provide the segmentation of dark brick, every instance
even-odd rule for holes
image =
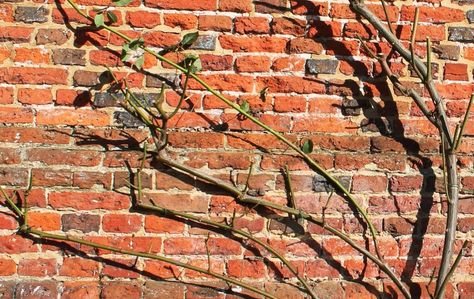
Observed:
[[[178,76],[175,74],[169,73],[171,74],[159,74],[147,75],[146,78],[146,85],[147,87],[151,87],[160,88],[162,85],[164,81],[166,85],[172,86],[176,86],[178,84],[177,82]]]
[[[358,100],[353,99],[345,98],[342,103],[342,108],[341,106],[342,114],[344,115],[353,116],[357,116],[361,114],[361,108],[365,105],[361,105]]]
[[[312,187],[314,192],[329,192],[334,190],[334,188],[322,175],[318,174],[316,174],[313,178],[313,185]],[[351,178],[347,176],[342,176],[340,177],[336,177],[337,180],[347,189],[349,189],[350,185],[350,180]]]
[[[215,36],[207,35],[203,35],[198,37],[196,41],[194,42],[190,48],[190,49],[197,50],[205,50],[214,51],[216,48],[216,38]]]
[[[134,128],[142,126],[145,126],[142,122],[126,111],[117,111],[115,112],[114,113],[114,118],[117,123],[125,126],[126,127]]]
[[[75,49],[55,49],[57,50],[53,50],[53,61],[55,64],[72,65],[85,65],[86,62],[85,57],[86,52],[85,50]]]
[[[465,42],[474,42],[474,28],[466,27],[452,27],[448,28],[448,40],[452,41]]]
[[[32,23],[36,22],[41,23],[43,23],[47,21],[47,16],[49,12],[49,10],[43,7],[18,7],[15,12],[15,21],[19,22]]]
[[[467,10],[466,17],[469,23],[474,23],[474,10],[469,10],[468,12]]]
[[[74,85],[79,86],[85,86],[89,87],[94,86],[100,83],[100,73],[88,71],[80,70],[79,70],[75,72],[73,77]]]
[[[458,1],[454,0],[456,1],[452,1],[459,4],[460,5],[470,5],[474,4],[474,0],[456,0]]]
[[[308,59],[306,62],[306,69],[307,73],[314,74],[335,74],[337,69],[338,64],[338,60],[328,59],[319,60],[313,59]]]
[[[84,233],[93,232],[91,231],[98,232],[100,227],[100,215],[82,214],[64,214],[61,218],[63,231],[76,230],[81,231]]]
[[[59,29],[39,29],[37,34],[36,37],[36,42],[38,45],[51,44],[61,45],[65,43],[66,43],[70,36],[70,34],[67,30]]]
[[[99,108],[108,107],[114,107],[119,106],[117,100],[123,100],[124,98],[123,94],[114,94],[112,97],[112,94],[105,92],[97,92],[94,97],[94,106]],[[159,97],[159,93],[148,93],[146,94],[135,94],[135,96],[139,102],[146,106],[151,106],[156,98]]]
[[[257,0],[259,1],[254,1],[255,7],[256,12],[263,13],[277,13],[284,12],[289,10],[288,4],[288,0]]]
[[[434,45],[433,48],[433,52],[437,54],[440,59],[453,60],[458,60],[460,56],[460,47],[456,45]]]

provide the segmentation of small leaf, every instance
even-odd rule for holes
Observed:
[[[144,42],[143,38],[140,37],[140,38],[132,40],[128,45],[129,48],[133,50],[136,50],[137,49],[144,44]]]
[[[313,145],[314,147],[312,140],[309,139],[305,141],[301,148],[302,151],[307,154],[311,153],[313,150]]]
[[[191,68],[191,72],[196,73],[201,71],[202,69],[202,63],[199,57],[198,59],[196,59],[193,63]]]
[[[117,6],[125,6],[129,4],[129,3],[133,1],[134,0],[113,0],[113,3]]]
[[[118,18],[115,13],[111,11],[107,11],[107,15],[108,19],[110,22],[111,23],[116,23],[118,20]]]
[[[199,35],[199,33],[197,32],[193,32],[185,35],[180,43],[180,45],[184,48],[190,47],[197,39]]]
[[[250,110],[250,106],[249,104],[245,99],[240,106],[240,107],[243,111],[248,113]]]
[[[138,69],[142,69],[144,62],[144,55],[143,55],[137,59],[134,64]]]
[[[104,25],[104,16],[101,12],[101,14],[97,14],[94,18],[94,23],[96,27],[100,27]]]

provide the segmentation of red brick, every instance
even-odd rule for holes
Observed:
[[[144,228],[146,232],[157,233],[180,233],[184,232],[184,222],[176,220],[152,215],[145,215],[145,224]]]
[[[444,69],[444,73],[443,77],[445,80],[466,81],[468,80],[468,75],[467,64],[446,63]]]
[[[323,50],[323,47],[321,43],[314,40],[315,39],[307,38],[295,38],[290,41],[289,47],[290,53],[294,54],[305,53],[317,54],[321,54]]]
[[[15,274],[16,272],[16,264],[13,260],[7,259],[0,259],[0,276],[10,276]],[[1,6],[0,8],[1,10]]]
[[[20,153],[20,149],[10,148],[0,148],[0,164],[19,164],[20,160],[21,160]]]
[[[343,19],[356,19],[356,14],[351,9],[349,5],[345,4],[335,4],[331,5],[331,9],[330,16],[334,18]],[[385,14],[382,5],[378,4],[366,4],[367,8],[371,10],[380,20],[385,20]],[[387,10],[389,15],[389,19],[393,21],[398,20],[399,14],[399,8],[395,6],[387,6]]]
[[[62,284],[64,289],[61,295],[62,299],[88,298],[96,298],[100,297],[100,288],[98,283],[94,282],[70,281],[66,281]]]
[[[53,231],[60,230],[61,226],[61,224],[60,215],[56,213],[44,212],[31,212],[29,213],[28,214],[28,219],[29,225],[35,228],[39,228],[40,230],[47,231]]]
[[[126,17],[126,22],[133,27],[136,27],[153,28],[156,26],[161,24],[161,18],[160,20],[161,15],[158,13],[143,11],[130,11],[132,12],[127,12]]]
[[[231,18],[227,16],[211,15],[200,15],[198,19],[199,23],[199,30],[210,31],[214,31],[227,32],[232,30],[233,23]]]
[[[110,116],[104,111],[96,110],[74,109],[76,110],[66,109],[57,109],[53,110],[37,110],[37,123],[41,125],[81,125],[86,126],[90,125],[99,126],[105,126],[110,124]]]
[[[459,22],[465,20],[465,14],[462,10],[449,7],[437,7],[419,6],[419,22],[438,23],[444,23]],[[407,6],[403,5],[401,10],[400,21],[413,21],[415,13],[415,7],[411,6]]]
[[[155,204],[160,206],[164,208],[172,209],[180,211],[193,212],[206,212],[208,209],[208,200],[206,197],[199,195],[177,194],[150,193],[145,193],[143,200],[148,201],[152,199]]]
[[[23,253],[30,252],[38,252],[38,247],[32,240],[24,238],[20,236],[16,235],[11,235],[9,236],[0,236],[0,253],[13,254]]]
[[[219,36],[219,40],[223,48],[232,50],[235,52],[268,52],[281,53],[285,52],[288,40],[286,38],[276,37],[257,37],[259,36],[251,37],[241,36],[227,35]]]
[[[23,88],[18,90],[18,101],[24,104],[47,104],[52,103],[52,97],[51,90],[49,89],[35,89]]]
[[[214,71],[231,70],[232,68],[233,57],[230,55],[225,55],[223,56],[219,55],[205,54],[201,54],[200,57],[202,65],[204,71]]]
[[[211,75],[206,75],[200,76],[204,81],[215,89],[217,90],[230,91],[234,91],[251,92],[253,89],[253,79],[252,77],[234,74],[213,74]],[[189,89],[202,90],[206,89],[200,84],[193,79],[189,81],[188,86]]]
[[[340,22],[334,21],[313,21],[310,23],[310,27],[308,33],[308,37],[312,38],[329,37],[338,37],[342,36],[342,25]]]
[[[38,49],[34,48],[30,49],[26,48],[17,48],[19,49],[15,49],[15,53],[14,60],[16,62],[32,64],[46,64],[50,63],[50,60],[49,51],[44,49]]]
[[[384,176],[373,176],[355,175],[353,178],[352,187],[352,191],[357,192],[367,192],[365,191],[374,192],[383,192],[387,190],[387,178]]]
[[[12,5],[8,4],[1,4],[0,7],[0,20],[7,22],[13,22],[14,18],[13,17],[13,9]]]
[[[266,87],[268,87],[268,92],[275,93],[289,93],[294,92],[303,94],[318,93],[325,93],[326,89],[324,84],[318,81],[312,80],[308,78],[301,78],[289,76],[283,76],[263,77],[264,76],[257,78],[257,90],[261,90]]]
[[[97,261],[85,259],[77,257],[67,257],[63,259],[63,262],[59,271],[59,274],[63,276],[76,277],[98,277],[99,271],[99,264]]]
[[[229,276],[239,278],[264,278],[266,273],[265,266],[263,262],[258,260],[244,260],[238,259],[240,260],[229,260],[227,263],[227,272]]]
[[[137,299],[141,298],[141,288],[139,284],[135,282],[109,282],[103,285],[101,294],[101,298],[106,299],[111,299],[123,297],[133,299]]]
[[[239,72],[268,72],[270,69],[270,58],[266,56],[243,56],[237,58],[235,63],[236,69]]]
[[[206,0],[198,1],[176,0],[171,2],[167,0],[147,0],[146,5],[150,7],[160,8],[167,9],[190,10],[210,10],[212,11],[217,10],[217,0]]]
[[[71,192],[63,191],[65,192],[53,192],[49,194],[49,202],[52,207],[57,208],[71,208],[79,210],[90,210],[99,209],[118,210],[130,208],[130,200],[128,196],[112,192],[91,193]]]
[[[0,104],[12,104],[13,102],[13,89],[8,87],[0,87]]]
[[[206,250],[205,239],[200,238],[178,237],[174,237],[172,238],[168,238],[164,240],[164,254],[181,255],[195,255],[206,254]]]
[[[53,68],[42,68],[20,67],[12,67],[8,68],[0,68],[0,83],[21,84],[67,84],[67,80],[68,74],[67,70],[63,69]]]
[[[262,34],[269,33],[270,29],[269,20],[263,17],[236,17],[234,21],[235,25],[235,29],[236,33],[245,34]]]
[[[68,134],[72,131],[68,130],[59,130],[55,131],[47,129],[39,128],[13,127],[0,127],[0,141],[5,142],[28,143],[58,144],[65,144],[69,143],[70,138]]]
[[[182,14],[165,14],[164,17],[164,24],[170,27],[179,27],[183,30],[187,30],[195,28],[197,28],[198,20],[198,19],[195,15],[189,14],[184,14],[180,13]]]
[[[304,97],[292,96],[279,96],[274,98],[274,108],[275,112],[305,112],[306,110],[306,100]]]
[[[158,47],[166,47],[171,46],[176,44],[180,41],[180,37],[179,35],[175,33],[161,32],[148,32],[143,35],[143,39],[145,40],[145,45],[147,46]]]
[[[134,259],[115,259],[115,258],[111,260],[115,263],[113,264],[104,264],[102,270],[101,275],[106,276],[112,278],[130,278],[135,279],[141,276],[135,268],[136,260]]]
[[[20,43],[24,43],[29,42],[31,35],[33,31],[33,28],[29,28],[16,26],[2,26],[0,29],[0,41],[5,42],[12,41],[10,42]]]
[[[272,29],[274,33],[281,34],[286,34],[296,36],[302,36],[305,34],[306,22],[305,20],[296,19],[284,17],[285,18],[274,18],[272,22]]]
[[[101,158],[101,154],[95,151],[73,150],[54,149],[48,148],[35,148],[27,151],[27,156],[29,161],[38,161],[50,165],[62,165],[62,164],[78,166],[96,166],[100,164]]]
[[[145,262],[145,271],[146,271],[162,279],[168,279],[178,277],[180,273],[180,271],[178,267],[168,263],[160,261],[156,261],[148,260],[146,261]],[[161,291],[159,295],[162,295]]]
[[[56,259],[50,258],[51,259],[39,258],[33,259],[21,259],[18,266],[18,274],[24,276],[29,276],[42,277],[53,276],[57,274],[57,263]]]
[[[138,232],[142,226],[142,217],[139,215],[131,215],[113,214],[103,216],[102,225],[104,231],[109,232],[130,233],[134,232]]]
[[[3,108],[0,108],[0,122],[3,123],[32,123],[33,121],[33,112],[31,109],[27,108],[5,107],[1,107]]]
[[[251,5],[253,1],[249,0],[220,0],[219,3],[219,10],[223,11],[244,12],[250,12],[252,9]]]

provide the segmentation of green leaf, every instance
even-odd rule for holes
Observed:
[[[136,60],[134,64],[138,69],[142,69],[144,62],[144,55],[141,56]]]
[[[249,104],[245,99],[240,106],[240,107],[243,111],[248,113],[250,110],[250,106]]]
[[[180,43],[180,45],[184,48],[190,47],[197,39],[199,35],[199,33],[197,32],[193,32],[185,35]]]
[[[307,154],[311,153],[313,150],[313,145],[314,147],[312,140],[309,139],[305,141],[301,148],[302,151]]]
[[[133,1],[134,0],[113,0],[113,3],[117,6],[125,6],[129,4],[129,3]]]
[[[201,58],[197,58],[193,63],[191,67],[191,72],[194,73],[200,72],[202,69],[202,63],[200,59]]]
[[[107,15],[108,19],[110,22],[111,23],[116,23],[118,20],[118,18],[115,13],[111,11],[107,11]]]
[[[202,69],[202,63],[199,57],[194,55],[188,55],[184,60],[182,64],[186,69],[190,69],[191,74],[192,73],[195,73],[201,71]]]
[[[143,38],[140,37],[140,38],[132,40],[128,45],[128,46],[130,49],[135,50],[139,48],[141,46],[143,46],[144,42]]]
[[[104,16],[101,12],[101,14],[97,14],[94,18],[94,23],[96,27],[100,27],[104,25]]]

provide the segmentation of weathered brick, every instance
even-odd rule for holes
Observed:
[[[62,227],[63,231],[77,230],[85,233],[94,232],[98,232],[100,227],[100,216],[91,214],[65,214],[61,216]]]
[[[47,16],[49,12],[49,10],[43,6],[39,7],[21,7],[17,7],[15,11],[15,21],[19,22],[30,23],[43,23],[47,21]]]
[[[335,74],[337,70],[338,62],[337,60],[331,59],[318,60],[314,59],[308,59],[306,62],[306,69],[308,73],[313,74]]]
[[[459,42],[466,43],[474,42],[474,28],[466,27],[449,27],[448,30],[448,40],[451,41],[455,41]]]
[[[53,54],[52,56],[54,64],[73,65],[85,65],[86,61],[84,55],[85,57],[86,52],[85,50],[75,49],[55,49],[57,50],[53,50]]]
[[[51,29],[39,28],[36,37],[36,44],[39,45],[53,44],[58,45],[62,45],[67,42],[70,36],[69,32],[63,29]]]

